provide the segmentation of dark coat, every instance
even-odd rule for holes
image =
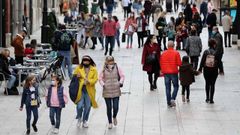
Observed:
[[[1,54],[0,55],[0,66],[1,64],[0,68],[0,72],[3,73],[6,78],[9,78],[9,75],[11,75],[11,72],[9,70],[9,63],[7,58]]]
[[[209,14],[206,21],[207,25],[209,25],[210,30],[211,29],[218,24],[216,24],[217,22],[217,17],[215,13],[210,13],[212,14]]]
[[[192,20],[193,15],[191,7],[186,7],[184,11],[185,19],[186,24],[187,22],[191,22]]]
[[[179,70],[180,76],[180,81],[181,85],[186,86],[187,86],[193,83],[194,82],[195,82],[194,72],[193,68],[191,64],[185,64],[181,65]]]
[[[144,10],[145,8],[144,13],[146,15],[150,15],[152,10],[152,2],[150,0],[146,0],[144,4]]]
[[[152,47],[149,45],[145,44],[143,49],[142,58],[143,71],[152,72],[154,71],[152,70],[156,70],[160,71],[160,65],[159,61],[160,55],[160,48],[158,44],[156,42]],[[154,52],[156,52],[156,61],[157,59],[156,63],[152,64],[146,64],[146,57]],[[153,66],[154,65],[156,66]]]
[[[216,52],[217,50],[216,54],[219,55],[223,54],[224,52],[223,42],[223,38],[221,34],[218,32],[215,34],[214,34],[212,38],[215,39],[217,45],[216,48]]]
[[[21,102],[21,107],[20,105],[21,109],[25,103],[26,107],[30,107],[31,105],[31,95],[32,93],[29,88],[24,88],[23,90]],[[37,99],[39,99],[38,88],[39,87],[35,87],[35,91],[33,92],[35,95],[36,100],[38,100],[38,106],[39,106],[41,102]]]

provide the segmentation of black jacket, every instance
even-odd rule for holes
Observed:
[[[207,25],[209,25],[209,28],[212,29],[213,27],[217,25],[216,22],[217,21],[217,17],[215,13],[210,13],[212,14],[209,14],[206,21]]]
[[[6,78],[9,78],[9,75],[11,75],[11,72],[9,70],[9,63],[7,58],[1,54],[0,55],[0,66],[1,64],[0,68],[0,72],[4,74]]]
[[[180,81],[181,85],[186,86],[187,86],[193,83],[194,81],[195,83],[194,73],[195,73],[191,64],[183,64],[182,66],[181,64],[179,71]]]
[[[217,52],[215,53],[218,55],[220,55],[224,53],[223,40],[223,39],[222,35],[218,32],[216,33],[211,37],[214,39],[215,39],[217,44],[216,49]]]

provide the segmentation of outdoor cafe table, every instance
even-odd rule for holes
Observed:
[[[46,63],[50,63],[51,61],[50,60],[40,59],[26,59],[26,62],[30,63],[34,63],[34,65],[42,64]]]
[[[32,73],[32,70],[40,70],[41,68],[40,67],[32,66],[27,66],[18,65],[14,66],[10,66],[10,68],[17,70],[18,70],[19,86],[18,84],[19,89],[21,85],[21,74],[24,72],[22,71],[26,71],[28,74],[31,70]]]

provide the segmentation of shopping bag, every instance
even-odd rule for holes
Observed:
[[[122,42],[125,42],[126,40],[126,34],[124,33],[122,33]]]

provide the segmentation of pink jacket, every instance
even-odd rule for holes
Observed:
[[[136,19],[128,18],[125,24],[124,30],[128,30],[128,28],[131,24],[136,31],[137,24]]]
[[[105,20],[103,24],[103,34],[106,36],[115,36],[116,30],[116,22],[111,20],[112,21],[106,20]]]
[[[57,87],[52,87],[52,92],[50,102],[52,107],[59,107],[59,101],[57,91]],[[66,90],[63,90],[65,104],[67,104],[68,100],[68,92],[67,94]],[[48,89],[46,92],[46,101],[47,99],[48,93]]]

